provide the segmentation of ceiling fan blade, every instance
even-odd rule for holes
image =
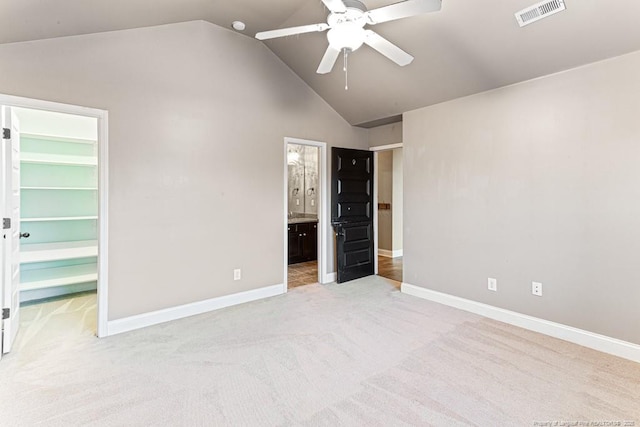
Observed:
[[[339,55],[340,51],[330,46],[329,45],[321,61],[317,70],[317,74],[325,74],[331,72],[336,62]]]
[[[408,0],[387,6],[371,10],[365,13],[370,25],[399,19],[436,11],[441,9],[442,0]]]
[[[264,40],[287,36],[300,34],[314,32],[321,32],[326,30],[330,28],[328,24],[324,23],[320,23],[318,24],[314,24],[273,30],[260,32],[256,33],[255,38],[259,40]]]
[[[414,57],[404,51],[395,45],[371,30],[366,30],[364,43],[368,45],[397,64],[401,66],[407,65],[413,61]]]
[[[331,12],[338,13],[342,13],[346,12],[347,9],[345,5],[342,0],[322,0],[322,1],[325,5]]]

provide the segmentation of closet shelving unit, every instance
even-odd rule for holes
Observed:
[[[98,201],[97,172],[97,141],[57,136],[21,133],[21,232],[31,235],[21,240],[20,256],[21,270],[21,302],[96,288],[98,247],[97,240]]]

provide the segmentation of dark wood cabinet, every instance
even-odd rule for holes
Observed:
[[[304,261],[302,243],[302,234],[298,230],[298,224],[289,224],[288,227],[288,264],[292,264]]]
[[[317,259],[317,223],[313,222],[314,223],[306,223],[288,224],[288,264],[293,264]]]
[[[317,259],[317,223],[307,223],[307,231],[303,233],[302,242],[303,256],[306,261],[312,261]]]

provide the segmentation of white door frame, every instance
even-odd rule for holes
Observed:
[[[383,151],[388,151],[403,147],[403,143],[395,143],[386,145],[371,147],[369,150],[374,152],[374,163],[373,208],[373,216],[374,238],[374,274],[378,275],[378,202],[378,152]]]
[[[2,187],[2,197],[5,204],[3,208],[3,217],[8,218],[12,223],[11,227],[6,231],[4,244],[5,248],[2,264],[5,269],[3,276],[4,284],[3,294],[5,298],[2,307],[10,310],[9,320],[4,318],[2,342],[2,353],[10,352],[18,332],[20,324],[19,296],[20,286],[20,210],[20,176],[14,176],[14,171],[17,164],[19,174],[20,164],[20,127],[19,120],[14,110],[8,106],[0,105],[2,109],[3,123],[11,132],[7,144],[3,138],[2,165],[4,169]],[[15,193],[16,189],[18,194],[17,199]]]
[[[294,144],[310,146],[319,148],[319,172],[318,181],[320,189],[320,204],[318,207],[318,230],[319,238],[317,239],[318,269],[318,282],[322,284],[333,282],[333,277],[326,271],[328,258],[327,249],[327,230],[329,214],[327,212],[328,204],[327,177],[327,144],[324,142],[288,137],[284,137],[284,184],[283,189],[284,199],[283,222],[284,262],[284,273],[283,292],[287,293],[288,283],[287,277],[288,271],[288,233],[287,229],[288,225],[288,167],[287,150],[288,144]]]
[[[8,95],[0,94],[0,105],[6,105],[12,107],[17,107],[71,114],[81,116],[96,118],[98,123],[98,191],[99,207],[98,230],[98,269],[97,292],[97,337],[104,337],[108,335],[107,329],[108,313],[108,176],[108,112],[104,110],[41,100]]]
[[[4,302],[4,281],[2,268],[4,268],[4,244],[0,244],[0,310],[5,307]],[[4,215],[4,211],[5,197],[4,192],[5,186],[2,179],[0,177],[0,213]],[[0,316],[0,341],[2,338],[1,332],[4,328],[2,316]],[[2,347],[0,344],[0,359],[2,359]],[[4,168],[2,156],[0,156],[0,162]],[[0,144],[0,149],[2,148]]]

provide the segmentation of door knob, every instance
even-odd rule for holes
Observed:
[[[20,233],[19,235],[19,238],[28,238],[30,237],[30,233],[28,232],[24,233]]]

